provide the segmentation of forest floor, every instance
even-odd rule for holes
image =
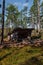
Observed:
[[[15,47],[9,48],[3,47],[5,48],[0,49],[0,65],[43,65],[43,46],[39,47],[29,46],[25,46],[21,48],[18,47],[14,48]]]
[[[6,43],[1,46],[0,47],[0,65],[43,65],[43,34],[42,32],[41,39],[37,39],[36,41],[36,39],[31,42],[30,42],[27,40],[23,40],[22,42],[18,43],[17,44],[14,40],[14,42],[9,41],[8,42],[6,37],[5,40],[7,41],[3,42]],[[33,45],[33,43],[34,43],[34,44]],[[1,49],[1,47],[2,47],[2,48]]]

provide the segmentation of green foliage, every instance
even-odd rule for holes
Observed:
[[[6,14],[7,18],[6,22],[7,20],[7,24],[9,24],[11,20],[11,22],[17,24],[17,20],[19,13],[18,8],[12,4],[8,5],[8,7],[6,9],[7,16]]]

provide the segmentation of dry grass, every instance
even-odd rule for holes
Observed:
[[[30,47],[30,46],[26,46],[22,48],[9,48],[7,49],[7,48],[6,49],[2,49],[0,50],[0,65],[23,65],[24,64],[24,65],[43,65],[39,63],[40,62],[43,63],[43,50],[42,49],[43,49],[43,47],[39,47],[38,49],[37,47]],[[38,64],[36,59],[36,57],[37,59],[40,59],[38,60]],[[36,60],[36,63],[35,62],[33,63],[33,60],[35,61]],[[39,61],[39,60],[41,60]],[[33,59],[32,58],[33,58]],[[29,62],[29,63],[28,62]],[[27,63],[28,63],[28,64]],[[33,63],[33,64],[32,64]]]

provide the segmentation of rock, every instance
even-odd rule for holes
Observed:
[[[2,45],[0,45],[0,49],[1,49],[5,46]]]
[[[24,47],[24,45],[20,45],[17,47],[22,48]]]

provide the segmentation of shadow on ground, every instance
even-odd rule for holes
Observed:
[[[32,57],[32,58],[28,60],[23,63],[19,64],[20,65],[43,65],[43,61],[42,63],[41,60],[40,60],[36,57]]]

